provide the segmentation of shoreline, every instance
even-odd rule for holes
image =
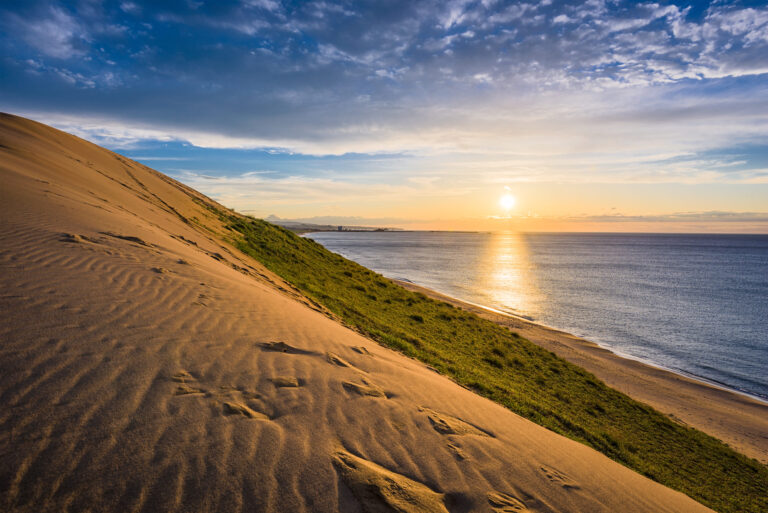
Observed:
[[[573,337],[587,344],[593,344],[600,348],[609,352],[622,359],[635,361],[650,367],[684,377],[708,386],[727,392],[742,396],[759,403],[768,406],[768,399],[733,387],[721,382],[680,369],[669,367],[619,351],[609,345],[593,341],[584,336],[576,335],[565,330],[543,323],[532,318],[473,302],[457,298],[415,283],[405,278],[390,278],[400,285],[425,294],[433,298],[437,298],[455,305],[461,304],[464,309],[473,312],[477,310],[504,317],[509,317],[523,323],[529,323],[543,329]]]
[[[665,366],[643,358],[624,353],[608,345],[588,339],[584,336],[576,335],[564,329],[557,328],[531,318],[472,302],[459,299],[454,297],[416,284],[407,280],[396,279],[398,282],[403,281],[430,291],[436,295],[449,297],[458,303],[462,303],[474,308],[505,317],[509,317],[519,321],[529,323],[544,329],[563,334],[580,340],[586,343],[595,345],[602,349],[607,351],[622,359],[635,361],[650,367],[684,377],[720,390],[738,395],[768,406],[768,399],[733,387],[721,382],[680,369]]]
[[[504,312],[458,299],[408,281],[392,279],[405,288],[445,302],[498,324],[518,333],[523,337],[592,373],[611,387],[641,402],[648,404],[679,423],[698,429],[721,440],[736,450],[764,464],[768,464],[768,403],[757,397],[682,373],[618,354],[589,340]]]

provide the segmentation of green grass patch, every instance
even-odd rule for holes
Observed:
[[[375,273],[326,249],[319,244],[264,221],[237,215],[222,210],[217,212],[231,233],[231,243],[337,315],[347,324],[382,344],[422,361],[458,382],[503,405],[518,414],[552,430],[596,449],[614,460],[723,513],[768,512],[768,467],[733,450],[720,441],[697,430],[678,424],[651,408],[607,386],[590,373],[498,325],[418,293],[410,292]]]

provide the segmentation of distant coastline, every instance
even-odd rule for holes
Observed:
[[[306,220],[300,220],[284,219],[271,215],[263,219],[266,221],[278,225],[300,235],[323,232],[382,232],[405,231],[398,228],[371,226],[363,226],[339,224],[319,224],[310,222]]]

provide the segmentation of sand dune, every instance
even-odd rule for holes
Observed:
[[[412,360],[381,347],[342,326],[267,270],[221,241],[226,230],[205,207],[210,200],[156,172],[89,143],[28,120],[5,115],[0,118],[0,209],[0,291],[0,507],[7,511],[297,511],[379,511],[692,512],[709,510],[683,495],[644,478],[583,445],[558,436],[461,387]]]

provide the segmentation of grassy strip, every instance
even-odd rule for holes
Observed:
[[[425,362],[446,375],[528,419],[589,446],[646,476],[681,492],[722,513],[768,512],[768,467],[733,450],[720,441],[699,431],[676,423],[651,408],[607,386],[590,373],[498,325],[444,303],[407,290],[373,272],[326,249],[315,242],[263,221],[222,212],[217,212],[233,235],[234,245],[335,313],[347,323],[382,344]]]

